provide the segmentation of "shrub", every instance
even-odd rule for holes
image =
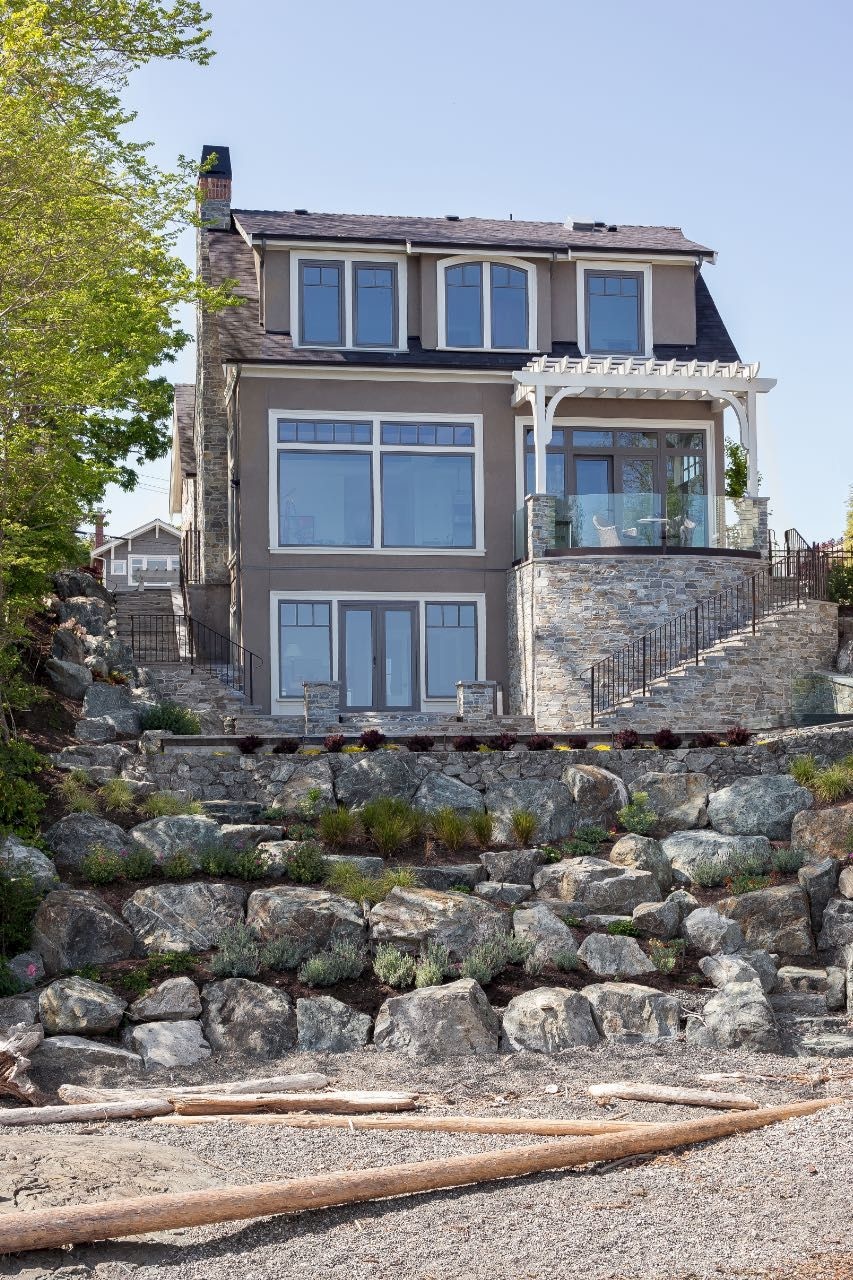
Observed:
[[[460,735],[453,738],[452,743],[454,750],[461,752],[472,752],[477,751],[480,745],[479,739],[472,735]]]
[[[332,862],[327,871],[325,882],[333,891],[356,902],[367,902],[372,905],[384,900],[394,887],[414,888],[418,884],[416,872],[412,868],[404,867],[385,870],[381,876],[370,876],[350,862]]]
[[[630,833],[642,835],[648,834],[656,825],[658,818],[657,814],[648,806],[648,794],[644,792],[636,792],[630,802],[618,811],[617,818],[623,829]]]
[[[129,783],[124,779],[115,777],[109,780],[100,786],[96,793],[100,808],[122,814],[132,813],[136,806],[135,794]]]
[[[582,750],[587,748],[589,743],[588,737],[581,735],[570,735],[567,739],[567,745],[572,749]]]
[[[242,922],[223,930],[218,941],[218,949],[210,963],[211,972],[217,977],[238,977],[249,978],[257,976],[260,970],[260,948],[257,936],[246,924]]]
[[[259,735],[249,734],[235,740],[238,748],[241,754],[248,755],[254,754],[263,744],[263,740]]]
[[[315,839],[315,829],[310,823],[297,821],[286,824],[285,838],[296,841],[311,841]]]
[[[131,881],[140,881],[152,877],[156,865],[154,855],[147,849],[137,845],[132,845],[123,856],[125,878]]]
[[[460,969],[461,976],[475,979],[482,986],[488,984],[511,964],[524,964],[532,952],[534,944],[528,940],[509,934],[492,932],[474,945],[463,959]]]
[[[844,798],[853,791],[853,774],[840,763],[836,763],[818,771],[810,784],[810,788],[817,799],[822,802],[832,803]]]
[[[474,811],[467,816],[469,829],[477,842],[482,848],[486,848],[492,843],[494,830],[494,818],[491,813],[483,811]]]
[[[726,733],[726,742],[731,746],[737,746],[746,745],[753,736],[751,731],[740,725],[737,725],[730,728]]]
[[[10,968],[6,960],[0,959],[0,998],[8,997],[17,995],[21,989],[21,984]]]
[[[344,735],[338,733],[327,735],[324,739],[323,745],[326,751],[330,753],[341,753],[345,741]]]
[[[509,732],[503,732],[488,739],[487,745],[494,750],[506,751],[510,750],[517,745],[518,739],[517,734]]]
[[[381,983],[401,990],[414,984],[416,972],[415,958],[392,944],[380,944],[377,948],[373,963],[373,971]]]
[[[327,845],[334,848],[352,845],[357,838],[359,827],[357,816],[343,806],[339,808],[325,811],[319,815],[318,824],[318,834]]]
[[[361,811],[361,823],[368,837],[382,855],[387,856],[397,852],[422,833],[426,816],[411,807],[407,802],[392,797],[381,797],[367,803]]]
[[[293,882],[306,885],[321,882],[326,871],[326,865],[321,846],[316,841],[308,840],[299,844],[297,848],[288,854],[285,861],[285,875]]]
[[[842,606],[853,606],[853,565],[836,564],[830,569],[827,575],[827,597],[830,601]]]
[[[690,877],[693,883],[703,888],[712,888],[723,884],[730,874],[730,865],[727,859],[718,860],[710,859],[705,859],[696,862],[690,873]]]
[[[772,883],[772,877],[765,874],[752,874],[737,872],[728,879],[726,883],[732,894],[737,896],[766,888]]]
[[[288,816],[287,810],[280,806],[274,805],[265,809],[261,815],[263,822],[273,825],[284,824]]]
[[[554,740],[547,735],[535,734],[529,737],[527,741],[527,747],[528,751],[541,751],[552,750],[554,746]]]
[[[201,734],[201,721],[195,713],[170,701],[165,701],[157,705],[143,710],[140,717],[141,730],[158,730],[180,736]]]
[[[367,965],[368,959],[365,951],[361,946],[344,938],[332,943],[328,949],[310,957],[301,964],[298,971],[298,979],[306,985],[317,987],[332,986],[340,982],[358,978]]]
[[[624,729],[616,733],[614,740],[614,744],[617,749],[626,750],[636,749],[640,747],[641,741],[639,733],[632,729]]]
[[[0,956],[12,956],[29,948],[31,941],[32,925],[41,897],[30,876],[10,878],[0,870]]]
[[[307,818],[315,817],[323,809],[325,799],[323,789],[318,786],[311,786],[298,800],[295,807],[297,812]]]
[[[298,752],[300,745],[299,739],[294,737],[284,737],[276,743],[272,750],[273,754],[291,755]]]
[[[580,966],[580,959],[576,951],[565,949],[556,952],[551,958],[551,962],[556,969],[561,972],[571,972],[577,970]]]
[[[796,873],[804,864],[804,854],[800,851],[791,847],[774,849],[771,863],[773,870],[779,874],[787,875]]]
[[[193,875],[196,866],[195,859],[189,851],[177,850],[165,857],[159,865],[163,877],[170,880],[181,880],[186,879]]]
[[[428,752],[432,750],[435,745],[435,739],[428,735],[413,735],[407,739],[405,744],[410,752]]]
[[[100,845],[94,845],[81,862],[81,871],[84,878],[93,885],[104,885],[125,879],[125,861],[120,853],[108,849]]]
[[[422,951],[416,962],[415,983],[416,988],[438,985],[452,972],[452,967],[448,949],[445,944],[435,941],[429,941]]]
[[[154,792],[145,799],[141,806],[141,812],[148,819],[171,816],[196,815],[203,813],[199,801],[187,800],[171,792]]]
[[[299,940],[286,937],[268,942],[262,946],[260,953],[260,962],[262,967],[278,972],[296,969],[302,956],[303,947]]]
[[[465,817],[450,807],[444,807],[435,812],[430,818],[430,827],[435,838],[451,852],[456,852],[464,846],[468,837],[468,824]]]
[[[375,751],[386,742],[386,736],[380,729],[370,728],[362,732],[359,737],[359,745],[368,751]]]
[[[536,815],[527,810],[515,809],[510,816],[510,823],[512,835],[523,848],[532,843],[539,825]]]
[[[91,790],[88,774],[83,770],[73,770],[57,784],[56,791],[63,805],[69,812],[94,814],[100,810],[97,796]],[[0,798],[0,810],[4,802]]]
[[[606,934],[613,936],[638,937],[638,930],[631,920],[619,920],[613,921],[606,926]]]
[[[245,846],[232,851],[230,855],[230,873],[236,878],[246,881],[252,881],[264,878],[268,872],[269,864],[265,855],[254,846]]]
[[[577,828],[568,840],[564,842],[564,847],[569,856],[597,856],[600,844],[608,838],[608,832],[603,828],[593,824]]]
[[[716,736],[706,732],[700,732],[691,739],[689,746],[694,749],[707,749],[716,746],[718,742],[718,738]]]
[[[342,747],[342,753],[347,754],[359,754],[365,752],[366,748],[357,744],[348,744]]]
[[[230,847],[217,841],[211,841],[195,847],[195,852],[200,871],[215,877],[231,875],[233,866],[233,852]]]
[[[140,995],[150,988],[158,975],[164,971],[172,977],[192,973],[197,958],[190,953],[177,952],[153,953],[137,967],[120,975],[123,986],[133,993]]]
[[[682,738],[667,727],[663,727],[654,734],[652,740],[655,746],[662,750],[674,750],[681,746],[682,742]]]
[[[684,958],[685,944],[684,940],[678,939],[667,942],[660,939],[652,939],[649,943],[649,958],[661,974],[668,975],[681,967]]]
[[[793,759],[789,767],[789,774],[801,785],[807,786],[812,783],[818,772],[817,763],[813,755],[807,754]]]
[[[44,762],[40,753],[27,743],[11,739],[0,743],[0,835],[10,831],[26,837],[36,835],[45,805],[45,798],[41,790],[31,779],[43,770]]]

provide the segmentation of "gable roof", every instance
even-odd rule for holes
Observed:
[[[143,525],[112,538],[92,550],[90,562],[102,557],[104,552],[112,549],[121,543],[137,537],[152,529],[157,528],[168,536],[173,536],[180,541],[181,533],[180,529],[159,518],[155,518]]]

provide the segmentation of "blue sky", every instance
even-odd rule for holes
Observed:
[[[133,132],[154,142],[154,157],[167,166],[181,153],[197,157],[204,142],[231,147],[235,206],[411,214],[447,214],[563,220],[570,215],[623,223],[680,225],[690,237],[719,250],[718,265],[704,268],[709,285],[743,358],[757,361],[779,384],[767,399],[759,460],[775,530],[794,525],[809,539],[838,535],[853,474],[853,441],[847,367],[853,305],[850,54],[853,8],[833,0],[817,0],[806,8],[789,0],[718,0],[716,4],[546,3],[541,0],[434,0],[427,6],[329,0],[322,6],[279,0],[219,0],[212,4],[215,58],[209,67],[152,66],[135,75],[128,99],[140,114]],[[115,531],[167,513],[168,459],[143,467],[141,488],[134,494],[109,493],[110,525]],[[193,380],[194,354],[190,347],[168,372],[179,381]]]

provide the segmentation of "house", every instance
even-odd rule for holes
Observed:
[[[229,148],[205,147],[197,271],[211,284],[234,279],[242,305],[198,316],[197,383],[176,388],[171,509],[181,514],[191,612],[254,656],[254,700],[267,714],[305,717],[309,729],[385,718],[399,725],[500,711],[545,729],[564,731],[589,720],[590,666],[713,593],[742,592],[767,562],[767,499],[757,495],[759,406],[775,382],[740,357],[706,283],[717,255],[675,227],[627,226],[595,221],[535,222],[462,217],[402,217],[233,209]],[[780,666],[791,668],[791,646],[779,639],[754,660],[739,707],[721,690],[704,691],[706,716],[720,725],[782,707]],[[733,505],[724,498],[724,415],[728,413],[749,460],[749,494]],[[798,664],[822,663],[826,636],[818,625]],[[695,722],[695,706],[657,712]]]
[[[154,519],[141,526],[119,536],[97,544],[91,553],[91,564],[101,564],[104,586],[113,591],[138,590],[155,587],[177,586],[179,582],[180,560],[180,530],[165,521]]]

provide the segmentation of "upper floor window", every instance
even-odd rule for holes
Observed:
[[[300,346],[400,348],[400,314],[405,315],[405,267],[401,277],[396,260],[383,259],[370,260],[347,254],[333,260],[295,255],[292,272],[291,305],[297,317],[293,330]]]
[[[397,344],[396,299],[396,266],[392,264],[366,264],[355,263],[353,268],[354,322],[354,345],[389,347]]]
[[[532,267],[515,263],[446,260],[438,265],[443,277],[440,309],[439,344],[451,348],[529,350],[535,345],[531,331],[531,294],[535,278]]]
[[[639,272],[611,272],[586,270],[585,275],[586,290],[585,309],[586,351],[592,353],[642,354],[645,349],[643,321],[644,308],[643,293],[643,274]]]
[[[300,331],[300,343],[307,345],[343,345],[344,316],[343,311],[343,262],[301,261],[300,266]]]

